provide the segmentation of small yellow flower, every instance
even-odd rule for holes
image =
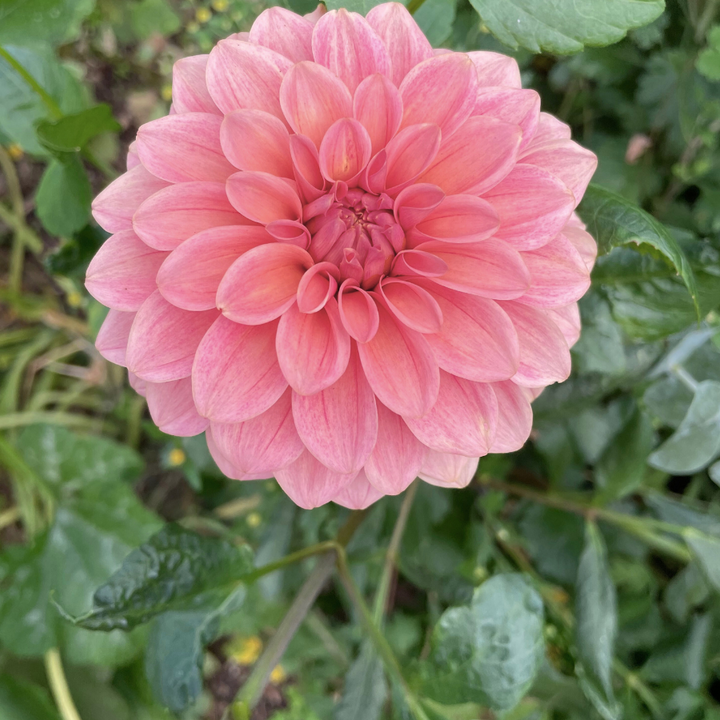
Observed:
[[[162,87],[161,93],[162,99],[168,102],[172,100],[172,84],[167,84]]]
[[[256,512],[253,512],[248,515],[247,520],[247,524],[252,528],[256,528],[262,523],[262,518],[260,514]]]
[[[170,466],[175,467],[182,465],[186,459],[186,454],[182,449],[178,448],[173,448],[170,452],[168,456],[168,461]]]
[[[218,12],[223,12],[227,10],[229,6],[228,0],[214,0],[211,4],[213,9]]]
[[[282,665],[278,664],[272,671],[270,675],[270,682],[277,685],[282,683],[287,677],[286,673]]]
[[[263,646],[262,640],[257,635],[242,639],[237,645],[233,642],[229,653],[231,658],[240,665],[251,665],[255,663],[261,653]]]
[[[75,308],[79,308],[82,304],[83,299],[81,293],[77,291],[71,291],[67,296],[67,302],[70,307]]]
[[[197,23],[202,24],[207,23],[211,19],[212,15],[211,10],[205,7],[201,7],[196,10],[195,16]]]
[[[20,145],[16,143],[11,143],[7,149],[8,153],[13,160],[18,160],[23,157],[24,153],[23,149]]]

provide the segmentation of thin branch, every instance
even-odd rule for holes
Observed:
[[[63,669],[61,657],[59,652],[55,647],[45,653],[44,659],[46,671],[54,699],[61,716],[63,720],[81,720],[72,698]]]

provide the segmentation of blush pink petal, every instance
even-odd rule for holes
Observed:
[[[373,156],[383,149],[399,129],[403,114],[402,103],[398,90],[386,76],[376,73],[365,78],[356,89],[353,100],[353,114],[356,120],[362,123],[370,136]]]
[[[571,368],[570,352],[562,332],[552,321],[547,313],[541,309],[528,306],[517,302],[510,301],[500,303],[503,309],[511,319],[518,336],[520,361],[517,373],[512,378],[516,384],[532,388],[544,386],[563,381],[569,376]]]
[[[330,500],[335,503],[352,510],[361,510],[365,509],[382,497],[384,494],[377,490],[368,480],[364,471],[361,470],[354,479]]]
[[[166,181],[156,177],[147,171],[142,165],[138,164],[116,179],[96,197],[92,204],[92,212],[95,219],[102,228],[111,233],[132,229],[133,223],[133,215],[143,202],[155,193],[169,185]]]
[[[585,231],[584,227],[577,227],[568,223],[562,230],[562,234],[569,240],[580,255],[589,271],[593,269],[595,262],[597,258],[598,250],[597,244],[590,234]]]
[[[269,242],[273,242],[273,238],[261,226],[235,226],[214,227],[200,232],[187,239],[168,255],[157,273],[157,288],[168,301],[180,308],[193,311],[208,310],[216,307],[216,293],[223,276],[235,260],[250,249]]]
[[[439,206],[407,233],[409,247],[414,247],[429,240],[442,240],[452,243],[474,243],[485,240],[495,233],[500,225],[497,213],[492,205],[484,199],[471,195],[447,195]]]
[[[136,140],[133,140],[128,147],[128,151],[126,161],[126,170],[128,171],[141,164],[137,152],[137,145]]]
[[[540,96],[536,91],[527,89],[517,89],[493,87],[481,88],[477,95],[476,103],[472,115],[489,115],[505,122],[519,126],[522,132],[522,138],[520,146],[521,151],[529,145],[537,130],[540,114]]]
[[[419,473],[419,477],[426,482],[441,487],[464,488],[471,482],[477,469],[479,458],[474,458],[429,450]]]
[[[354,480],[357,474],[341,475],[330,470],[319,462],[309,451],[305,450],[299,458],[287,467],[277,471],[275,475],[277,481],[288,496],[301,508],[310,509],[323,505],[339,494],[342,490]]]
[[[410,250],[404,250],[397,255],[394,261],[392,271],[393,275],[399,276],[433,278],[441,276],[448,270],[447,264],[437,256],[433,254],[419,250],[414,249]]]
[[[349,182],[357,178],[370,159],[371,153],[371,140],[367,131],[359,121],[346,118],[337,121],[328,129],[324,136],[319,149],[319,163],[322,174],[330,182],[342,181]]]
[[[557,140],[571,139],[571,129],[567,124],[547,113],[541,111],[538,126],[538,127],[529,149],[534,147],[538,147],[545,143]]]
[[[311,140],[304,136],[295,134],[290,137],[290,147],[295,176],[299,191],[307,203],[319,199],[324,200],[327,196],[321,197],[326,184],[319,167],[319,161],[318,150]]]
[[[395,195],[407,185],[418,177],[434,160],[440,147],[441,137],[440,128],[434,124],[423,124],[406,127],[402,130],[387,144],[387,173],[386,184],[389,194]]]
[[[191,373],[194,356],[201,339],[218,316],[218,312],[214,310],[202,312],[187,312],[168,303],[157,290],[143,304],[136,315],[129,335],[126,359],[127,368],[143,379],[150,382],[167,382],[188,377]]]
[[[201,231],[218,226],[241,225],[252,225],[253,223],[238,213],[228,201],[224,184],[211,182],[193,182],[174,185],[164,188],[150,197],[142,204],[133,217],[133,230],[146,244],[158,250],[169,251],[173,250],[190,237]]]
[[[279,177],[294,178],[290,154],[289,135],[284,123],[272,114],[260,110],[244,109],[226,115],[222,123],[220,134],[220,140],[223,151],[228,160],[238,169],[249,171],[262,171]]]
[[[226,39],[218,43],[209,55],[206,75],[208,90],[218,108],[225,114],[245,108],[265,111],[284,120],[279,98],[280,88],[284,75],[292,66],[292,62],[282,55],[266,47],[234,39]]]
[[[214,323],[204,336],[197,350],[192,370],[194,399],[199,413],[215,422],[226,423],[239,423],[260,415],[274,405],[286,390],[287,383],[280,369],[275,348],[277,322],[254,326],[241,325],[221,316]]]
[[[147,123],[140,128],[137,135],[138,153],[143,165],[155,176],[172,183],[195,181],[210,181],[223,182],[235,169],[226,159],[220,144],[220,128],[223,118],[214,114],[193,112],[164,117]]]
[[[575,203],[573,194],[562,181],[547,171],[535,166],[518,164],[504,180],[484,196],[495,208],[500,218],[501,225],[496,237],[507,241],[519,250],[533,250],[543,246],[560,232],[572,213]]]
[[[363,17],[357,13],[350,12],[343,8],[325,13],[315,26],[312,39],[313,54],[316,63],[326,67],[344,82],[352,94],[365,77],[376,73],[380,73],[388,76],[392,73],[390,59],[384,43]]]
[[[165,383],[158,383],[148,382],[146,388],[146,397],[151,418],[161,431],[168,434],[181,437],[189,437],[197,435],[205,431],[209,424],[208,420],[199,415],[193,401],[191,377]]]
[[[525,390],[511,381],[500,382],[491,385],[497,399],[498,409],[498,417],[497,428],[490,449],[490,453],[504,453],[517,451],[524,445],[530,434],[533,416],[531,406]]]
[[[395,85],[399,86],[410,70],[420,63],[433,57],[432,47],[427,39],[403,4],[395,2],[375,6],[367,15],[367,21],[383,41],[389,53],[392,69],[392,79]]]
[[[439,370],[425,336],[406,327],[394,318],[389,311],[380,305],[378,309],[379,315],[379,327],[374,337],[368,342],[358,345],[359,354],[366,377],[377,398],[391,410],[403,416],[416,417],[424,415],[432,406],[437,398],[439,383]]]
[[[226,317],[237,322],[252,325],[262,324],[279,317],[295,304],[298,286],[304,273],[313,263],[312,259],[306,251],[294,245],[272,243],[253,248],[236,260],[227,271],[220,284],[217,294],[217,305]]]
[[[263,11],[254,22],[249,34],[249,41],[266,47],[284,56],[295,63],[305,60],[312,60],[312,45],[313,23],[309,20],[281,7],[272,7]]]
[[[404,108],[402,127],[418,124],[433,123],[440,127],[444,138],[449,138],[469,117],[474,107],[478,84],[477,75],[473,64],[465,53],[452,53],[431,58],[420,63],[408,72],[399,88]]]
[[[95,345],[99,353],[107,360],[117,365],[126,367],[126,352],[130,330],[136,315],[134,312],[126,312],[110,309],[98,332]]]
[[[133,372],[128,372],[128,380],[131,387],[134,391],[143,397],[145,397],[148,383],[140,378],[138,378]]]
[[[390,278],[384,278],[379,285],[380,293],[389,311],[407,327],[421,333],[435,333],[440,330],[443,320],[442,312],[436,300],[424,289],[406,280]]]
[[[280,101],[284,115],[291,128],[297,133],[307,136],[318,148],[327,129],[336,121],[344,117],[352,117],[352,96],[344,83],[325,67],[311,62],[302,62],[293,66],[284,78],[280,91]]]
[[[297,298],[298,308],[301,313],[314,313],[324,308],[330,299],[334,297],[338,285],[336,280],[337,270],[336,266],[331,263],[318,263],[305,272],[299,284]]]
[[[121,311],[136,311],[155,290],[158,270],[167,254],[150,248],[139,239],[132,230],[124,230],[108,238],[90,263],[86,274],[85,285],[89,293],[103,304]]]
[[[375,301],[370,294],[347,279],[341,286],[338,296],[338,304],[339,316],[344,328],[353,339],[360,343],[368,342],[376,335],[379,324],[379,315]]]
[[[266,224],[276,220],[285,220],[298,221],[302,215],[302,205],[300,199],[294,189],[284,180],[268,173],[247,171],[236,173],[228,178],[226,188],[228,198],[235,209],[244,216],[255,222]]]
[[[581,330],[581,321],[578,303],[571,303],[567,305],[553,308],[548,308],[546,312],[555,325],[559,328],[565,339],[570,349],[579,339]]]
[[[490,51],[474,51],[467,53],[477,70],[480,87],[499,86],[514,88],[521,88],[521,79],[519,67],[514,58],[498,53]]]
[[[424,172],[419,181],[437,185],[448,195],[463,193],[479,195],[496,185],[509,174],[515,164],[522,135],[519,127],[487,116],[475,116],[470,118],[454,135],[443,143],[432,165]]]
[[[405,418],[406,423],[411,431],[424,445],[437,452],[457,454],[473,457],[479,457],[488,453],[497,426],[498,406],[495,394],[489,384],[472,382],[441,371],[440,378],[440,387],[437,401],[431,410],[421,418]]]
[[[295,304],[285,312],[280,321],[276,344],[280,367],[288,383],[299,395],[314,395],[336,382],[345,372],[350,355],[350,339],[341,322],[336,301],[333,297],[320,311],[311,314],[303,313]]]
[[[173,66],[172,89],[172,103],[176,113],[188,113],[193,112],[221,114],[207,90],[206,79],[206,72],[208,55],[198,55],[179,59]]]
[[[267,478],[273,474],[272,472],[264,472],[257,474],[246,474],[240,469],[236,467],[222,454],[213,437],[209,427],[205,434],[206,441],[210,454],[223,475],[228,478],[242,481],[263,479]]]
[[[396,219],[403,229],[407,231],[420,223],[438,207],[445,197],[444,193],[438,186],[421,183],[412,185],[401,191],[395,200],[394,213]]]

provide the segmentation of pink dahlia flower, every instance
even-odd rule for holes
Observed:
[[[89,265],[86,284],[92,295],[111,309],[96,342],[105,358],[128,368],[132,387],[146,396],[152,418],[163,431],[184,437],[206,432],[208,446],[224,474],[241,480],[274,477],[297,505],[308,508],[332,501],[354,508],[365,507],[383,495],[401,493],[416,476],[436,485],[462,487],[472,479],[480,455],[518,450],[527,439],[532,425],[531,400],[547,385],[567,379],[571,363],[569,349],[580,334],[577,300],[586,292],[597,247],[574,212],[596,167],[596,156],[571,141],[569,127],[539,110],[538,93],[522,88],[517,62],[497,53],[434,51],[403,5],[388,2],[362,16],[342,10],[302,17],[276,6],[261,13],[250,30],[222,41],[207,55],[184,58],[174,65],[172,113],[142,126],[128,156],[128,171],[95,199],[94,217],[112,236]]]

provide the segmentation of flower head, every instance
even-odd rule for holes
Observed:
[[[532,400],[545,386],[565,379],[571,370],[569,348],[580,334],[577,301],[587,289],[597,247],[574,213],[597,163],[595,156],[571,141],[569,127],[540,111],[538,93],[522,88],[516,61],[497,53],[434,51],[402,4],[390,3],[374,7],[366,17],[343,10],[301,17],[276,6],[261,13],[250,30],[222,41],[208,55],[185,58],[174,65],[171,115],[142,125],[128,155],[128,171],[95,199],[94,217],[112,236],[89,265],[87,289],[111,309],[96,342],[103,356],[128,368],[134,389],[146,395],[153,419],[167,434],[192,435],[205,431],[211,452],[225,474],[238,479],[276,478],[288,495],[304,508],[331,501],[362,508],[383,495],[400,493],[416,476],[440,486],[467,485],[482,455],[519,449],[530,434]]]

